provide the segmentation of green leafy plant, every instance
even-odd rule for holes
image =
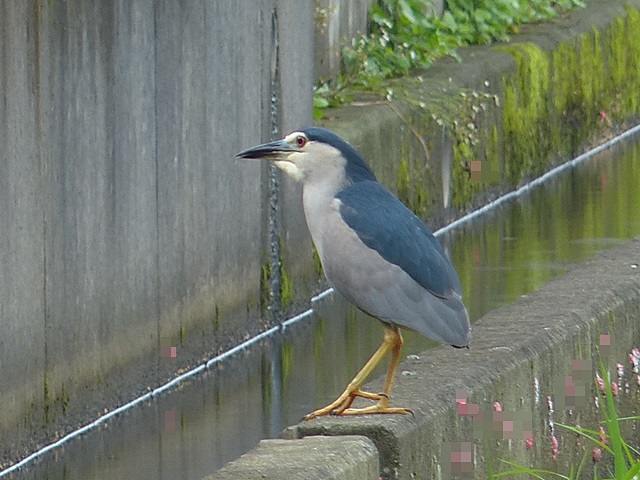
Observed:
[[[354,39],[341,50],[342,71],[337,82],[320,82],[314,93],[314,105],[316,118],[322,117],[324,109],[346,102],[348,97],[339,94],[349,88],[356,87],[371,91],[379,89],[384,80],[409,74],[414,71],[427,69],[436,59],[447,56],[459,59],[455,49],[461,46],[475,44],[488,44],[497,40],[506,41],[510,34],[517,32],[520,24],[553,18],[570,9],[584,6],[583,0],[448,0],[446,10],[441,17],[435,14],[430,0],[380,0],[370,9],[370,33]]]

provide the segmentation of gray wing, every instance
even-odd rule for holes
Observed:
[[[353,247],[353,255],[346,254],[339,265],[333,265],[333,271],[341,270],[335,286],[346,297],[364,311],[387,322],[410,328],[436,340],[458,346],[466,346],[469,341],[469,318],[461,299],[461,288],[457,274],[438,241],[421,221],[393,195],[376,182],[357,182],[336,195],[340,202],[340,217],[357,234],[358,240],[366,249]],[[366,252],[356,257],[355,252]]]

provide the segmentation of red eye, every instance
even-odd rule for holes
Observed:
[[[307,141],[307,138],[301,135],[300,135],[296,137],[295,141],[298,148],[302,148],[306,145]]]

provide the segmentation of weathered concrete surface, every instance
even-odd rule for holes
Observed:
[[[313,103],[311,99],[311,89],[300,87],[313,85],[315,78],[313,68],[309,68],[308,59],[312,58],[318,48],[314,43],[314,3],[294,0],[277,0],[279,45],[278,52],[281,73],[279,79],[280,86],[279,99],[282,114],[279,136],[281,137],[302,126],[308,124],[313,117]],[[281,214],[280,223],[282,227],[280,238],[282,249],[282,272],[289,280],[295,278],[293,295],[296,299],[309,298],[315,285],[315,274],[313,273],[312,242],[307,230],[302,207],[300,185],[278,171],[280,178],[279,206]],[[284,305],[285,309],[291,305]]]
[[[378,453],[374,445],[368,438],[359,436],[345,436],[337,437],[317,436],[305,438],[300,441],[284,440],[262,440],[256,448],[214,474],[203,478],[203,480],[248,480],[252,479],[289,480],[379,480],[378,461]]]
[[[106,408],[136,397],[149,385],[157,386],[181,370],[262,330],[259,307],[261,268],[264,259],[265,165],[233,161],[236,151],[270,137],[272,65],[276,64],[275,38],[289,61],[278,62],[280,76],[303,86],[288,85],[282,116],[292,123],[311,124],[313,71],[299,68],[290,52],[313,57],[313,0],[295,3],[256,0],[239,2],[125,0],[60,2],[9,0],[0,2],[0,261],[0,323],[5,326],[0,344],[0,458],[14,458],[57,434],[97,417]],[[286,226],[293,232],[304,232],[302,215],[292,210]],[[297,10],[308,20],[300,29],[289,28]],[[281,35],[272,19],[281,8],[286,33]],[[294,236],[292,242],[306,246],[307,265],[312,265],[308,245]],[[168,358],[169,346],[177,347],[177,358]]]
[[[24,60],[34,51],[27,31],[19,21],[29,10],[27,2],[17,2],[16,8],[9,8],[6,1],[0,4],[0,34],[5,33],[6,41],[0,41],[0,91],[3,99],[0,103],[0,319],[3,331],[0,340],[0,396],[3,406],[0,415],[0,433],[2,429],[4,411],[14,415],[22,411],[24,406],[39,400],[44,383],[46,358],[44,347],[46,334],[43,322],[46,307],[42,301],[45,285],[44,278],[45,268],[41,258],[46,243],[42,233],[45,227],[42,214],[43,202],[38,193],[42,188],[42,179],[37,175],[28,175],[33,171],[38,172],[42,166],[39,156],[42,131],[27,112],[33,111],[35,100],[30,95],[32,87],[27,79],[35,80],[36,72]],[[31,358],[27,362],[23,357],[24,352],[31,352]],[[11,118],[11,122],[1,120]]]
[[[605,252],[515,303],[490,313],[474,324],[471,349],[467,351],[441,347],[400,364],[391,403],[411,408],[414,416],[367,416],[351,418],[325,418],[301,423],[286,430],[282,436],[291,439],[316,435],[364,435],[371,439],[380,453],[380,469],[383,479],[456,478],[455,471],[465,473],[464,478],[487,479],[487,461],[498,465],[500,457],[537,467],[565,468],[580,461],[571,455],[581,451],[572,435],[564,435],[557,426],[553,434],[559,439],[560,453],[557,461],[552,461],[550,421],[593,428],[599,418],[594,411],[594,376],[598,350],[615,379],[616,363],[626,363],[631,348],[640,346],[640,237],[619,247]],[[300,457],[271,450],[272,455],[280,455],[282,465],[299,465],[299,476],[310,467],[301,448]],[[633,381],[625,400],[634,402],[640,393],[633,377],[628,375],[622,382]],[[377,379],[364,388],[370,391],[381,391],[383,379]],[[455,451],[468,453],[467,461],[450,461]],[[585,390],[574,395],[567,388],[567,379]],[[253,454],[249,454],[243,463],[244,471],[251,471]],[[610,346],[601,346],[601,334],[609,335]],[[500,402],[503,416],[494,414],[494,402]],[[525,448],[525,438],[534,438],[531,450]]]
[[[315,73],[317,77],[327,79],[335,79],[339,73],[341,66],[340,50],[344,45],[349,43],[351,39],[367,33],[368,14],[370,6],[375,2],[371,0],[321,0],[316,3],[314,15],[315,26],[314,30],[316,47],[315,52]]]

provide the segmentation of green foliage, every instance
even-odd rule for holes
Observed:
[[[431,15],[430,3],[423,0],[382,0],[381,3],[373,6],[370,13],[371,25],[371,34],[353,40],[351,46],[343,49],[343,63],[345,74],[360,77],[366,84],[366,79],[382,79],[409,74],[412,69],[428,67],[436,58],[448,55],[455,55],[456,42],[454,37],[447,35],[449,27],[436,16]]]
[[[614,462],[614,478],[618,479],[631,480],[635,479],[640,471],[640,463],[633,455],[638,455],[638,451],[629,446],[622,436],[620,428],[620,419],[617,414],[617,410],[609,374],[601,359],[599,365],[600,374],[603,379],[604,387],[604,398],[599,394],[599,399],[600,409],[604,419],[605,430],[607,430],[606,439],[610,445],[593,438],[590,431],[583,432],[581,428],[576,429],[577,433],[593,442],[613,456]],[[637,420],[639,417],[633,417],[629,419]]]
[[[457,58],[456,48],[464,45],[488,44],[497,40],[507,41],[510,34],[517,32],[520,24],[554,18],[562,12],[584,4],[582,0],[447,0],[447,9],[442,16],[434,15],[430,0],[380,0],[370,10],[370,34],[356,38],[342,50],[342,72],[337,83],[330,88],[328,83],[321,84],[314,92],[314,110],[317,118],[322,118],[322,109],[345,102],[338,94],[346,87],[358,86],[374,91],[386,79],[406,75],[413,71],[427,68],[438,58],[449,56]]]

